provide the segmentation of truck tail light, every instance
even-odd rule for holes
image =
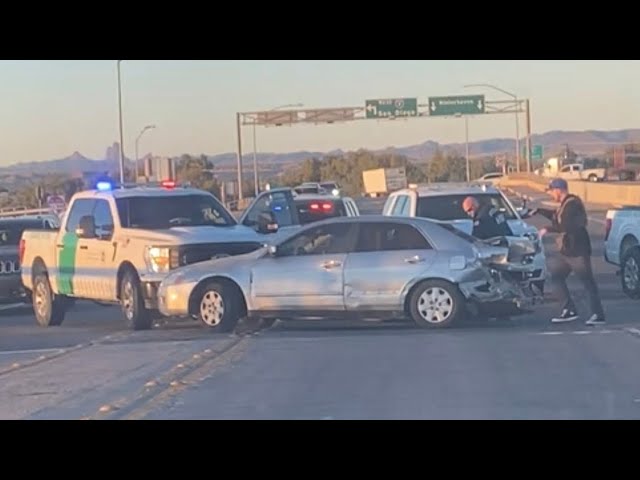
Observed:
[[[25,253],[26,243],[24,239],[21,239],[19,245],[19,261],[21,266],[23,263],[24,255]]]

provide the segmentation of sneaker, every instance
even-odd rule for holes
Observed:
[[[566,309],[562,311],[563,312],[559,316],[552,318],[551,322],[554,323],[561,323],[574,321],[578,319],[579,318],[577,314],[576,313]]]
[[[590,319],[586,321],[586,325],[601,325],[606,323],[605,319],[596,315],[593,315],[593,316],[589,318]]]

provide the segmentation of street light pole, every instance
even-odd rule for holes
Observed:
[[[257,153],[256,130],[256,124],[254,120],[253,127],[253,157],[254,179],[254,186],[255,196],[257,197],[259,193],[259,180],[257,160]],[[303,104],[300,103],[296,104],[291,104],[283,105],[273,108],[268,111],[275,111],[284,108],[298,108],[303,107]]]
[[[466,154],[466,173],[467,183],[471,182],[470,181],[470,169],[469,148],[469,138],[468,121],[468,117],[466,116],[464,117],[465,123],[465,132]]]
[[[125,171],[123,130],[122,100],[121,77],[121,67],[120,67],[122,60],[118,60],[117,63],[118,97],[119,119],[120,152],[120,160],[119,164],[120,172],[120,183],[123,184],[125,183]]]
[[[517,171],[520,172],[520,142],[519,119],[519,111],[520,105],[518,97],[514,94],[505,90],[494,85],[488,84],[472,84],[468,85],[464,85],[464,88],[479,87],[484,87],[493,89],[500,92],[513,98],[515,103],[516,109],[515,115],[516,127],[516,151]]]

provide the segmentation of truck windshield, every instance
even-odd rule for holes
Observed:
[[[212,196],[199,194],[191,195],[172,195],[160,197],[143,196],[116,199],[116,203],[122,227],[140,229],[166,229],[181,226],[210,226],[223,227],[237,225],[236,221],[220,203]]]
[[[418,201],[417,216],[420,217],[443,221],[468,219],[469,217],[462,207],[462,203],[468,195],[456,195],[441,195],[421,197]],[[490,202],[492,206],[504,214],[505,220],[512,220],[517,219],[517,215],[500,194],[481,193],[472,195],[483,205]]]

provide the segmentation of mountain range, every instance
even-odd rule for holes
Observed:
[[[640,143],[640,128],[610,131],[554,131],[532,135],[532,145],[542,145],[546,156],[555,155],[567,145],[573,150],[583,155],[594,155],[601,154],[616,144],[621,145],[627,143]],[[68,157],[60,159],[21,163],[0,168],[0,175],[24,175],[29,176],[35,172],[42,174],[60,173],[65,174],[114,170],[118,168],[117,159],[89,159],[77,151]],[[431,140],[415,145],[374,150],[377,153],[394,153],[406,156],[418,162],[428,161],[439,148],[443,153],[455,152],[464,153],[465,143],[443,144]],[[339,149],[327,152],[300,151],[285,153],[258,153],[257,157],[261,166],[269,166],[268,170],[275,171],[281,170],[284,166],[294,164],[311,157],[323,157],[329,155],[338,155],[346,153]],[[516,141],[512,138],[494,138],[468,143],[472,157],[490,156],[514,152]],[[223,153],[207,156],[219,171],[234,169],[236,164],[236,153]],[[243,158],[247,169],[253,160],[253,152],[244,152]],[[134,162],[128,161],[131,167]]]

